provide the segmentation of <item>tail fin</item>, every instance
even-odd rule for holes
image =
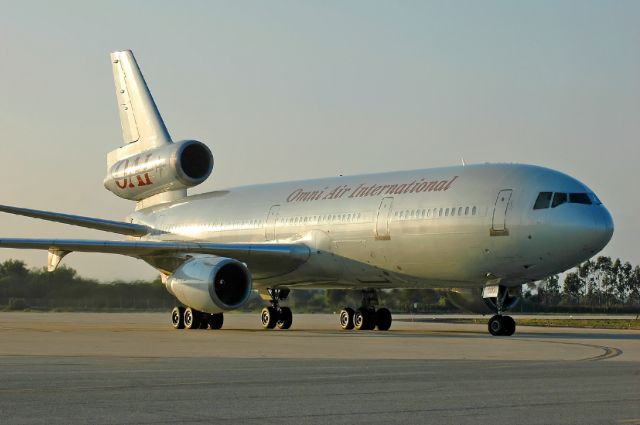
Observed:
[[[123,137],[127,154],[132,154],[167,145],[173,143],[133,54],[130,50],[111,52],[111,57],[117,97],[119,108]]]

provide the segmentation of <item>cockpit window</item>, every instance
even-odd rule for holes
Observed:
[[[569,202],[572,203],[591,205],[593,203],[587,193],[570,193],[569,196]]]
[[[602,203],[597,196],[593,193],[589,193],[588,195],[592,201],[593,204],[598,205],[602,205]]]
[[[533,208],[534,210],[538,209],[542,209],[549,208],[549,206],[552,196],[552,192],[541,192],[538,196],[535,203]]]
[[[559,193],[557,191],[554,195],[551,207],[554,208],[562,204],[567,202],[567,194],[565,193]]]

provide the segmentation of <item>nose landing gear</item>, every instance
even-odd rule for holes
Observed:
[[[488,330],[491,335],[496,336],[510,336],[514,334],[516,329],[516,321],[510,316],[502,315],[503,309],[513,307],[517,302],[517,298],[510,297],[508,288],[500,285],[498,288],[497,296],[488,298],[489,303],[491,303],[497,312],[497,314],[491,317],[488,323]]]
[[[488,329],[491,335],[496,336],[509,336],[513,335],[516,329],[516,324],[514,319],[511,316],[495,315],[491,317],[488,323]]]

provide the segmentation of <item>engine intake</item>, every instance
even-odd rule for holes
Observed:
[[[121,198],[138,201],[166,191],[187,189],[203,182],[208,178],[213,170],[214,161],[213,156],[208,147],[199,141],[191,140],[186,140],[144,152],[115,161],[109,168],[104,183],[106,188]]]
[[[251,275],[245,264],[236,260],[228,258],[211,256],[201,256],[185,261],[169,278],[166,284],[168,291],[184,304],[201,311],[211,313],[219,313],[236,309],[245,304],[249,298],[252,288],[252,280]]]

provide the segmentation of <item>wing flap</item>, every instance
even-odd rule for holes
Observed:
[[[310,258],[310,248],[304,244],[244,243],[214,243],[159,241],[118,241],[96,240],[52,239],[0,239],[0,248],[29,249],[39,249],[49,251],[49,268],[58,264],[63,256],[70,252],[107,253],[124,255],[142,259],[152,257],[180,256],[186,254],[206,254],[237,259],[245,263],[256,276],[265,277],[288,273],[294,270]]]

